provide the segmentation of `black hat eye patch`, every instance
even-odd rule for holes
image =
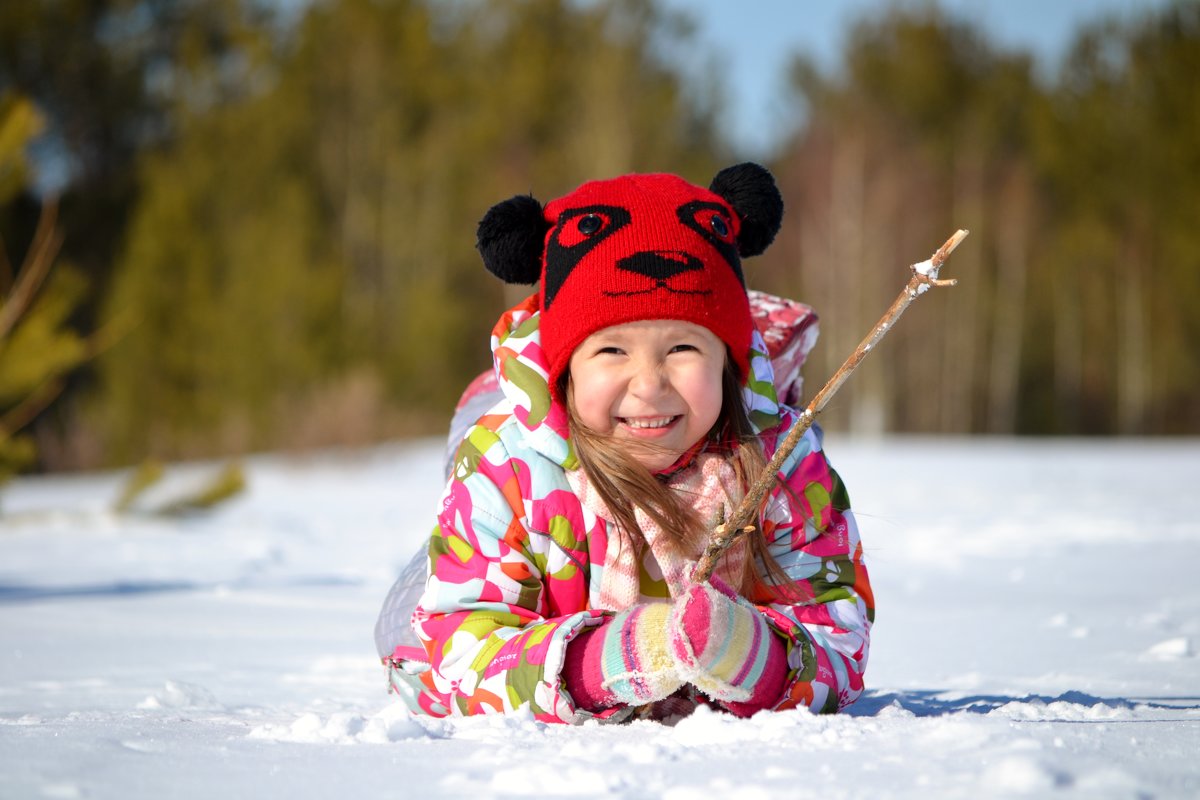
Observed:
[[[632,214],[626,209],[618,206],[604,205],[591,205],[563,212],[550,236],[546,251],[546,267],[544,281],[545,307],[549,308],[555,296],[571,272],[588,253],[613,234],[630,223]]]

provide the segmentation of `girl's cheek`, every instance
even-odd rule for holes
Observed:
[[[685,376],[681,376],[677,388],[684,397],[698,420],[715,422],[720,413],[723,402],[721,371],[712,369],[711,365],[698,365],[696,369],[692,370]]]
[[[596,375],[592,374],[585,379],[572,381],[572,402],[579,420],[588,427],[598,432],[607,433],[611,427],[611,420],[609,414],[610,397],[601,384]]]

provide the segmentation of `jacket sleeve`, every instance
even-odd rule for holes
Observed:
[[[863,690],[863,678],[868,656],[870,631],[874,616],[874,604],[859,534],[844,485],[824,456],[819,428],[812,426],[781,468],[781,484],[774,490],[765,509],[763,525],[771,554],[800,591],[796,598],[759,606],[788,643],[789,676],[779,710],[803,705],[821,713],[837,711],[855,701]],[[791,425],[785,425],[776,440],[781,442]]]
[[[428,654],[431,668],[421,678],[426,688],[439,701],[427,710],[434,714],[458,716],[510,711],[528,703],[536,718],[545,721],[572,721],[578,716],[562,686],[560,676],[567,643],[584,627],[602,623],[600,612],[582,611],[551,615],[546,588],[547,571],[564,568],[549,560],[548,536],[531,536],[524,522],[530,476],[527,464],[510,455],[497,435],[477,425],[462,444],[429,545],[430,574],[414,614],[413,625]]]

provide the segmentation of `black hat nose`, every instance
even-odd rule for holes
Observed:
[[[616,263],[617,269],[637,273],[660,283],[664,282],[681,273],[704,269],[703,263],[699,259],[683,251],[667,250],[665,251],[642,251],[622,259]]]

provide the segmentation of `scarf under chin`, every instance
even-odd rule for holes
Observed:
[[[632,544],[632,536],[618,528],[611,513],[589,481],[583,467],[565,473],[570,486],[583,505],[610,525],[598,601],[595,606],[603,610],[619,611],[645,599],[640,592],[640,571]],[[732,498],[740,498],[742,494],[734,470],[725,457],[710,453],[700,453],[693,462],[667,478],[667,486],[686,497],[708,529],[715,527],[719,519],[727,519],[733,512]],[[690,584],[690,578],[700,553],[684,554],[666,533],[638,507],[634,514],[646,544],[644,559],[656,562],[667,584],[672,597],[679,596]],[[745,551],[744,539],[726,552],[717,569],[718,574],[733,586],[739,586]]]

